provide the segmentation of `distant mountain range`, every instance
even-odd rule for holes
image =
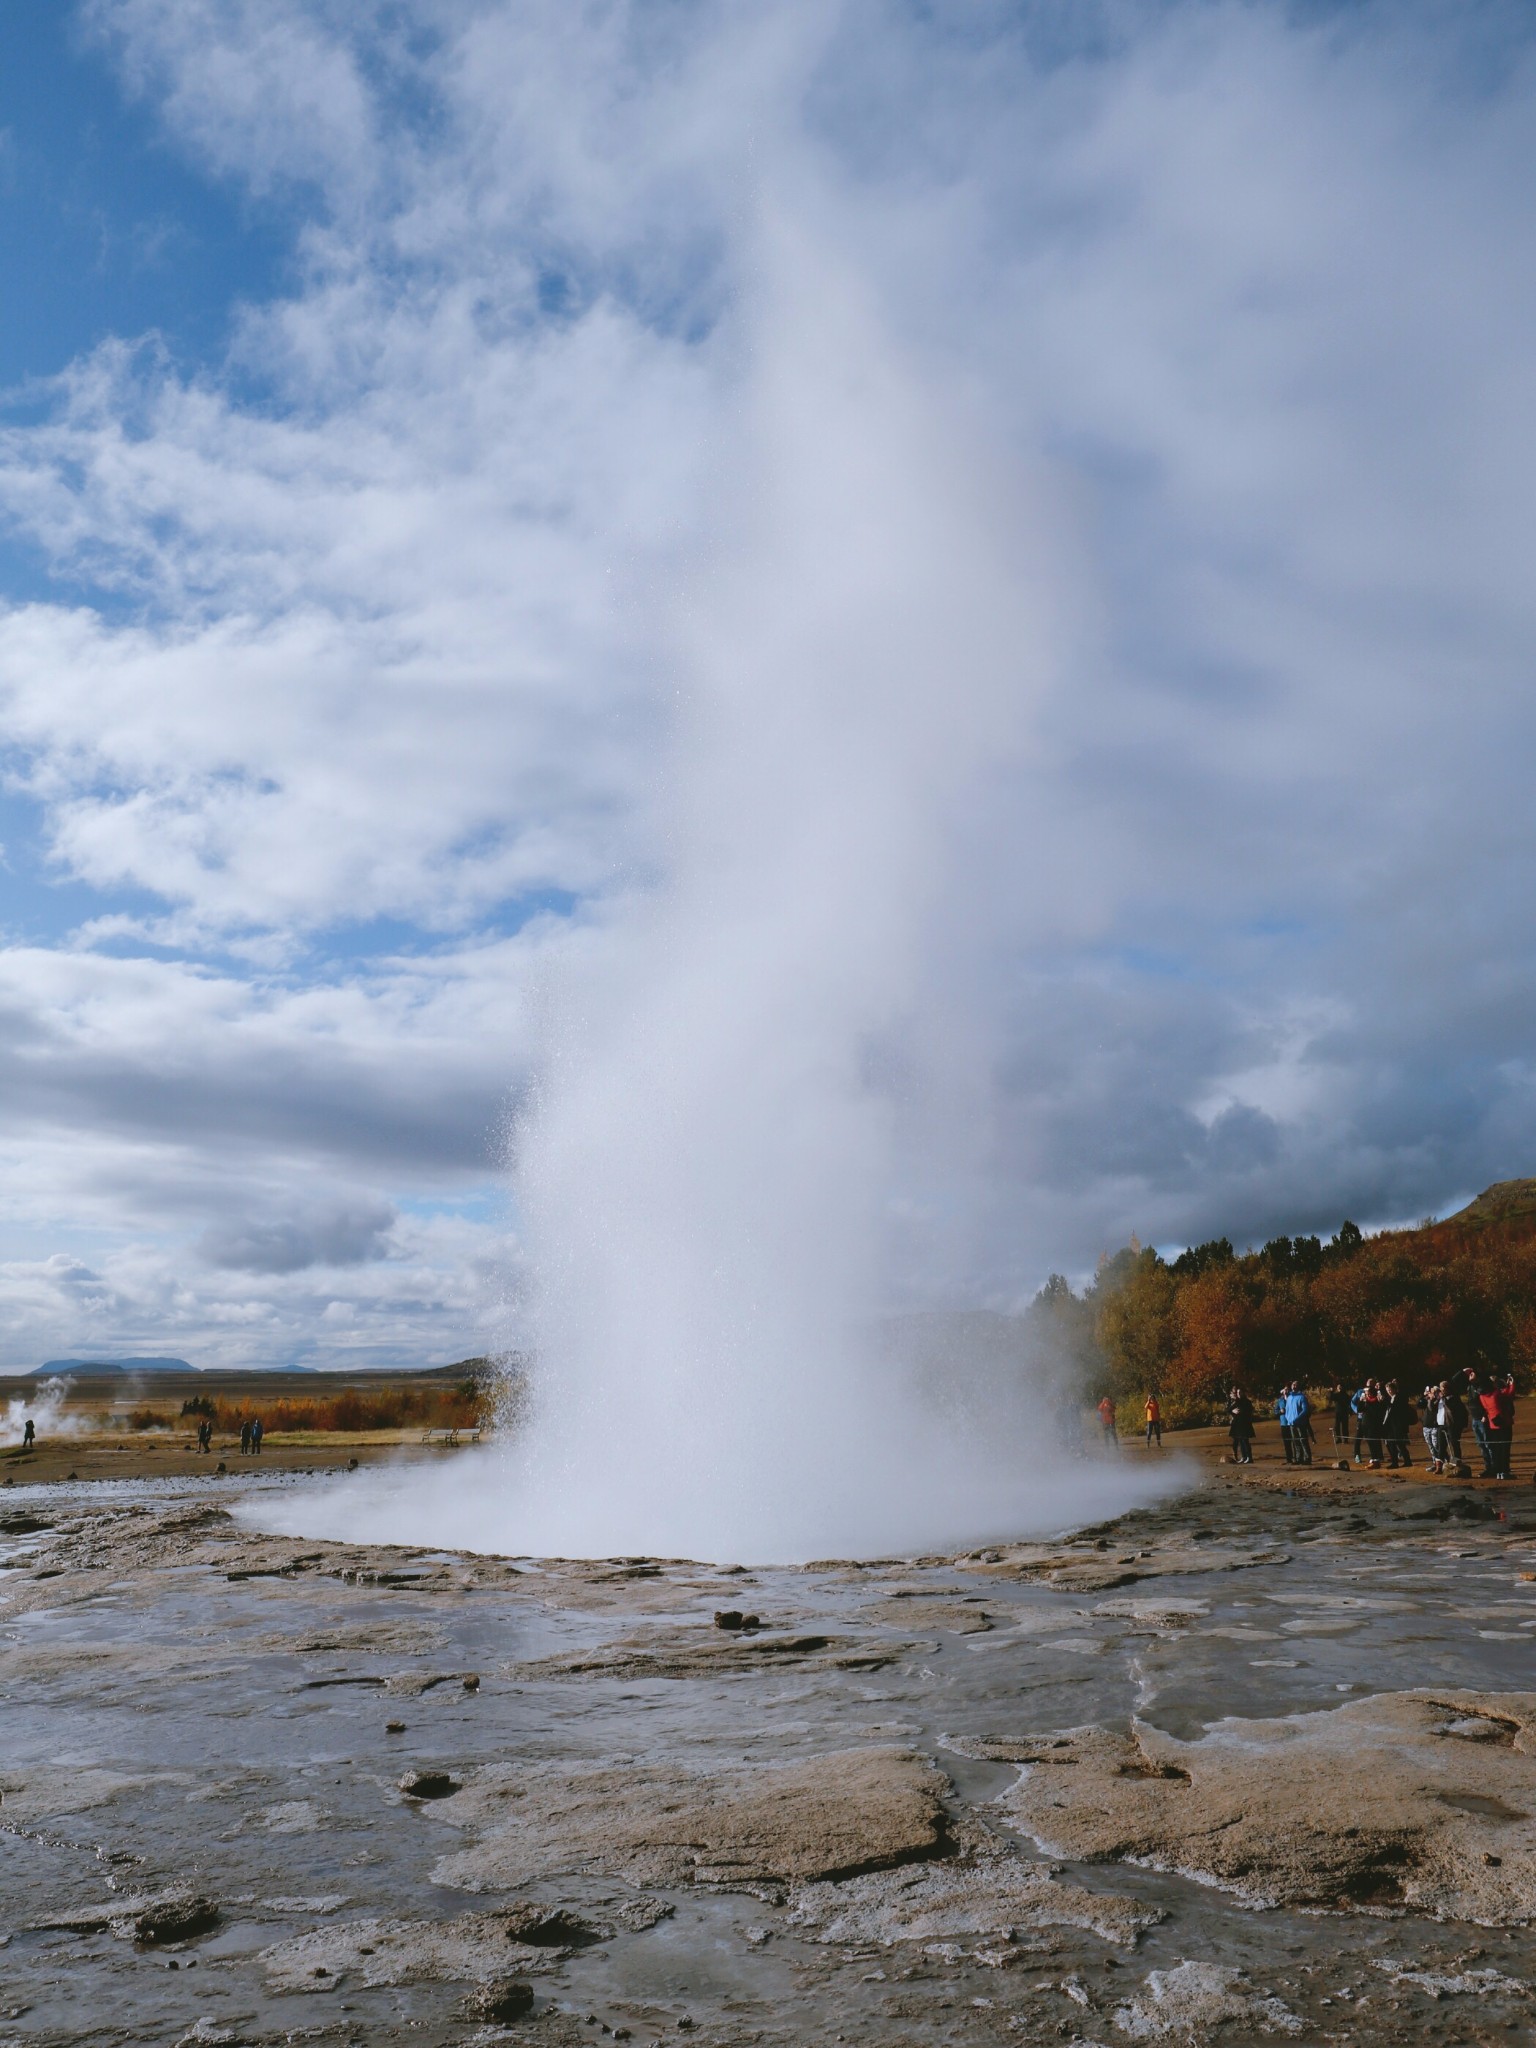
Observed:
[[[146,1356],[129,1359],[89,1359],[75,1358],[46,1361],[39,1370],[41,1374],[52,1375],[85,1374],[129,1374],[164,1371],[189,1372],[195,1369],[185,1359],[167,1356]]]

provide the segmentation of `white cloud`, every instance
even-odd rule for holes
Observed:
[[[273,1345],[411,1346],[493,1315],[504,1234],[487,1222],[426,1231],[410,1207],[485,1185],[505,1099],[527,1070],[568,903],[598,924],[675,850],[666,746],[681,715],[690,617],[719,599],[722,507],[761,511],[742,415],[777,372],[799,423],[815,319],[845,286],[934,401],[982,422],[999,470],[1034,479],[1046,527],[1000,528],[1028,584],[1047,560],[1056,603],[1029,661],[1027,718],[954,833],[965,885],[943,905],[954,1119],[991,1135],[948,1152],[932,1118],[901,1201],[938,1228],[912,1268],[924,1287],[1001,1299],[1131,1227],[1158,1239],[1412,1212],[1529,1161],[1536,1137],[1529,1055],[1533,595],[1523,554],[1535,487],[1532,55],[1513,12],[1360,8],[1299,20],[1277,4],[930,12],[880,0],[770,10],[459,0],[389,9],[305,0],[92,0],[83,21],[177,148],[292,234],[292,289],[242,311],[227,372],[187,374],[150,340],[114,342],[62,369],[46,410],[0,435],[0,513],[96,600],[17,604],[0,615],[0,694],[11,786],[41,804],[51,874],[102,894],[57,946],[17,939],[0,958],[0,1059],[15,1259],[4,1302],[17,1339],[65,1347],[46,1257],[64,1243],[103,1279],[97,1317],[257,1356]],[[774,313],[767,222],[817,248],[828,278]],[[756,573],[824,576],[829,619],[857,563],[852,532],[810,566],[764,547]],[[880,449],[853,449],[850,503],[878,487]]]

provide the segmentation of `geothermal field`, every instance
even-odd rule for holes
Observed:
[[[1536,5],[1488,0],[14,0],[0,12],[0,1125],[0,2048],[651,2048],[1253,2048],[1536,2043],[1536,1179],[1536,581]]]
[[[328,1467],[213,1477],[14,1483],[0,1491],[0,1681],[4,1702],[0,1870],[8,1935],[2,2040],[11,2043],[571,2043],[609,2040],[762,2043],[1488,2042],[1529,2036],[1536,1973],[1536,1697],[1529,1689],[1536,1602],[1536,1503],[1529,1488],[1286,1468],[1268,1428],[1253,1470],[1186,1458],[1181,1495],[1058,1539],[771,1569],[637,1554],[579,1561],[269,1534],[275,1522],[335,1517],[366,1474]]]

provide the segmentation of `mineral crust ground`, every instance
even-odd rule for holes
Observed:
[[[1272,1453],[1252,1471],[1206,1464],[1182,1499],[1063,1539],[927,1557],[766,1570],[637,1557],[577,1563],[306,1541],[255,1533],[229,1512],[256,1489],[346,1488],[339,1470],[18,1482],[0,1492],[0,1933],[0,2045],[601,2042],[794,2043],[1480,2043],[1530,2039],[1536,2006],[1536,1488],[1280,1467]]]

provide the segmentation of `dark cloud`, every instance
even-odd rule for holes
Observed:
[[[261,1274],[289,1274],[317,1266],[354,1266],[387,1256],[387,1236],[397,1219],[393,1208],[381,1204],[328,1211],[304,1217],[271,1218],[220,1224],[204,1232],[197,1249],[211,1267]]]

